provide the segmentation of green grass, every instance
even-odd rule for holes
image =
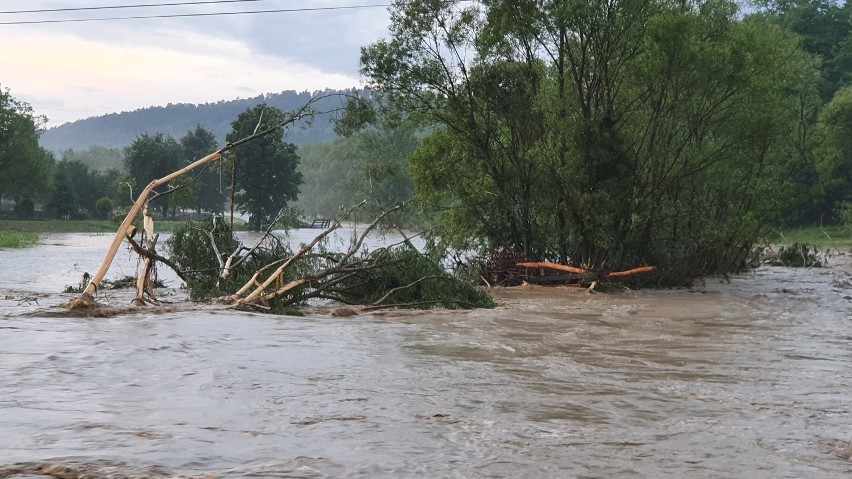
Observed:
[[[10,232],[44,234],[69,233],[85,233],[116,232],[118,225],[110,221],[84,220],[0,220],[0,232]]]
[[[17,248],[21,248],[33,245],[38,241],[38,235],[34,233],[29,232],[9,231],[0,229],[0,249]]]
[[[113,233],[117,231],[119,224],[108,220],[0,220],[0,234],[9,232],[18,233],[50,234],[65,233]],[[184,223],[183,221],[167,221],[155,219],[155,232],[172,232],[175,227]],[[242,221],[235,220],[235,229],[240,231],[244,226]]]
[[[825,227],[807,227],[778,231],[774,237],[769,238],[773,243],[789,245],[794,243],[814,245],[825,248],[847,249],[852,248],[852,227],[846,226],[829,226]]]

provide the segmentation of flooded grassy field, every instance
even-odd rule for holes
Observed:
[[[177,281],[161,271],[170,288],[162,298],[175,303],[167,312],[139,309],[104,319],[64,317],[56,306],[75,296],[60,291],[96,269],[112,235],[52,235],[35,248],[0,252],[0,478],[199,477],[391,478],[419,477],[500,478],[728,478],[839,478],[852,474],[852,259],[834,256],[828,269],[763,268],[725,281],[710,279],[692,289],[596,294],[565,288],[494,289],[499,308],[473,311],[386,311],[339,319],[320,309],[310,317],[266,316],[206,306],[185,306]],[[123,252],[107,278],[135,273],[135,259]],[[102,301],[126,306],[132,293],[103,291]]]

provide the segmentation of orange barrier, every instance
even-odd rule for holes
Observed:
[[[604,275],[604,277],[624,277],[636,274],[655,271],[656,267],[652,266],[647,266],[645,267],[641,267],[619,272],[614,272]]]
[[[532,268],[543,268],[556,270],[563,271],[580,274],[584,274],[589,273],[589,271],[582,269],[574,267],[547,262],[523,262],[515,264],[518,266]]]
[[[596,274],[586,270],[570,266],[547,262],[522,262],[515,265],[530,268],[542,268],[568,272],[578,274]],[[605,278],[614,278],[631,276],[631,275],[655,271],[656,267],[652,266],[645,266],[624,271],[607,273],[599,276]]]

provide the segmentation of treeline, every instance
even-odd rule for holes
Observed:
[[[0,118],[15,119],[2,131],[10,133],[0,139],[0,167],[0,198],[14,203],[14,210],[3,215],[24,218],[43,216],[68,219],[109,218],[131,204],[146,185],[219,149],[225,142],[231,143],[253,134],[258,128],[289,123],[287,128],[247,143],[231,151],[224,159],[187,174],[155,189],[150,204],[156,216],[171,217],[188,211],[198,216],[221,214],[233,196],[235,209],[250,216],[250,227],[258,229],[285,218],[292,220],[301,213],[311,216],[336,217],[340,208],[347,208],[367,198],[368,204],[361,210],[360,215],[374,215],[410,198],[413,190],[405,158],[419,143],[412,125],[367,130],[346,135],[331,143],[320,143],[299,148],[287,140],[303,118],[315,115],[319,109],[315,100],[309,109],[299,105],[303,115],[291,122],[289,113],[265,104],[254,106],[237,115],[224,139],[220,142],[211,131],[198,124],[178,138],[161,132],[139,134],[126,148],[92,147],[82,151],[65,150],[60,159],[38,145],[39,130],[45,119],[34,114],[26,103],[16,101],[7,90],[0,90]],[[398,225],[410,221],[395,214]]]
[[[65,219],[109,218],[116,212],[131,204],[148,184],[220,149],[220,143],[212,132],[199,125],[182,135],[179,140],[161,132],[139,134],[130,145],[121,151],[122,165],[99,170],[84,162],[80,154],[68,149],[60,161],[38,144],[39,134],[46,119],[33,113],[29,105],[14,98],[8,90],[0,88],[0,198],[14,202],[14,218],[34,218],[39,204],[42,215]],[[189,210],[205,215],[222,214],[229,194],[233,199],[237,211],[250,215],[253,228],[271,222],[297,197],[302,178],[297,169],[299,161],[295,145],[284,141],[284,127],[233,150],[232,155],[208,167],[200,168],[154,189],[149,206],[157,209],[160,217],[174,217],[176,213]],[[276,108],[261,104],[241,112],[233,121],[224,141],[233,142],[252,135],[260,127],[269,128],[278,125],[292,124],[294,120]],[[112,163],[116,151],[107,149],[91,149],[97,158],[107,158]]]
[[[41,216],[62,219],[108,219],[134,201],[136,195],[152,180],[166,175],[217,149],[218,145],[210,132],[199,126],[195,130],[188,132],[178,140],[160,133],[152,135],[142,134],[128,147],[120,152],[121,167],[93,168],[90,164],[91,158],[69,151],[60,160],[55,160],[52,153],[42,150],[38,156],[44,159],[35,164],[17,156],[11,163],[32,165],[26,178],[10,174],[8,178],[21,186],[21,190],[10,185],[0,192],[0,196],[15,202],[14,217],[26,219]],[[174,216],[179,211],[190,210],[200,214],[223,213],[226,189],[220,187],[219,178],[214,172],[205,170],[188,179],[178,181],[154,193],[163,197],[150,202],[160,209],[160,216]]]
[[[789,226],[852,223],[852,138],[849,134],[852,127],[852,5],[832,0],[761,0],[755,3],[759,11],[750,18],[754,21],[766,21],[794,34],[800,48],[810,55],[811,64],[805,66],[803,75],[811,89],[803,91],[795,98],[795,107],[791,114],[793,120],[788,132],[788,177],[783,178],[786,186],[787,201],[781,203],[780,208],[783,212],[777,223],[782,226]]]
[[[171,104],[164,106],[154,106],[129,112],[114,113],[77,121],[48,129],[41,136],[40,145],[58,155],[67,150],[86,150],[93,146],[108,148],[123,148],[130,145],[138,135],[162,133],[176,138],[200,125],[212,133],[219,143],[223,142],[227,133],[231,130],[231,122],[241,113],[250,108],[263,104],[285,111],[296,110],[313,98],[322,95],[332,95],[316,104],[317,110],[330,111],[342,105],[341,99],[333,94],[347,91],[324,90],[316,92],[284,91],[280,93],[261,95],[250,98],[201,104]],[[287,134],[289,141],[297,145],[332,141],[335,137],[332,126],[327,118],[318,118],[308,127],[307,122],[301,122]]]

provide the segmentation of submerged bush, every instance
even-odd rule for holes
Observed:
[[[232,295],[251,281],[254,274],[260,270],[261,281],[273,273],[277,268],[294,257],[298,257],[263,294],[268,295],[296,280],[291,290],[259,302],[271,311],[292,314],[295,307],[304,306],[312,299],[327,299],[353,305],[429,308],[435,307],[458,308],[493,307],[494,303],[490,296],[445,269],[441,257],[422,254],[404,245],[367,251],[351,246],[347,252],[329,251],[323,241],[301,255],[295,254],[285,242],[273,235],[268,235],[260,245],[251,249],[242,246],[224,221],[212,219],[202,222],[191,222],[177,228],[167,244],[171,251],[171,260],[186,276],[191,299],[198,301]],[[221,278],[222,266],[232,254],[237,255],[228,278]]]
[[[349,304],[369,304],[380,303],[387,306],[398,306],[420,308],[442,307],[451,309],[484,307],[489,308],[494,306],[493,299],[486,293],[451,273],[444,267],[442,258],[417,252],[405,245],[363,253],[357,261],[369,266],[357,274],[346,278],[339,282],[327,297]]]

